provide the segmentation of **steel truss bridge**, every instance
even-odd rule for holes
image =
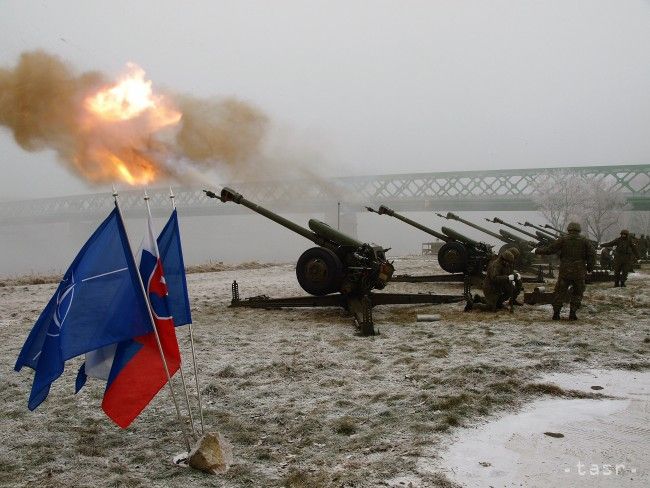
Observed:
[[[252,182],[231,185],[247,198],[275,210],[296,213],[336,212],[336,201],[340,202],[345,212],[352,213],[363,210],[363,206],[384,204],[400,211],[481,211],[531,211],[536,209],[535,198],[541,180],[565,178],[569,174],[578,174],[594,181],[602,181],[607,189],[623,193],[632,211],[650,211],[650,164],[630,165],[446,172],[344,177],[323,180]],[[113,208],[113,201],[110,192],[93,194],[0,203],[0,225],[24,223],[73,222],[102,219]],[[176,203],[180,213],[187,216],[223,215],[251,212],[241,206],[231,203],[224,204],[205,197],[200,188],[175,188]],[[143,216],[143,190],[120,191],[120,202],[126,216]],[[169,189],[149,189],[150,201],[154,215],[167,215],[170,209]]]

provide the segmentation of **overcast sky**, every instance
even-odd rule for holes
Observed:
[[[130,60],[142,66],[156,85],[199,96],[236,96],[266,111],[285,149],[335,175],[650,162],[650,4],[647,0],[349,1],[208,1],[204,2],[130,1],[0,1],[0,66],[13,67],[21,52],[41,48],[68,60],[78,71],[101,70],[117,76]],[[0,198],[27,198],[99,191],[84,184],[57,163],[52,152],[26,153],[16,145],[8,131],[0,127]]]

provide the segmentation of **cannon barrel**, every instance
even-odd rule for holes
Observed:
[[[511,243],[511,241],[506,240],[502,235],[498,234],[480,226],[464,219],[449,211],[446,216],[441,214],[436,214],[439,216],[446,219],[451,220],[455,220],[465,224],[506,243]]]
[[[460,233],[450,228],[442,226],[442,232],[454,240],[473,247],[480,248],[485,245]]]
[[[449,242],[453,240],[453,239],[446,235],[442,233],[438,232],[415,221],[398,213],[391,209],[383,205],[381,205],[376,211],[370,207],[366,207],[369,211],[377,213],[381,215],[387,215],[393,217],[406,223],[445,242]]]
[[[531,249],[538,245],[537,243],[533,243],[521,237],[515,235],[509,232],[504,229],[500,229],[499,231],[501,235],[507,239],[511,240],[521,246],[525,246]]]
[[[536,234],[540,242],[544,244],[547,244],[554,240],[554,238],[550,237],[549,236],[538,231],[537,230]]]
[[[324,223],[314,219],[309,220],[309,230],[245,198],[241,194],[230,188],[224,187],[221,192],[220,198],[222,202],[227,202],[231,201],[244,206],[265,217],[306,238],[318,245],[327,248],[334,249],[341,245],[346,245],[358,247],[363,244],[359,241],[336,230]]]
[[[527,221],[522,224],[521,223],[519,224],[527,227],[531,227],[547,235],[551,238],[556,240],[559,236],[550,232],[546,230]]]
[[[544,227],[545,228],[552,230],[556,232],[560,235],[564,235],[568,233],[563,231],[562,231],[554,227],[549,224],[545,224]]]
[[[509,228],[514,230],[519,233],[535,239],[536,241],[539,240],[537,236],[522,229],[512,224],[508,223],[497,217],[495,217],[491,220],[486,218],[485,220],[489,222],[503,225]],[[509,232],[505,232],[509,235],[515,237]]]

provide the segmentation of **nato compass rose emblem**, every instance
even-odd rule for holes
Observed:
[[[56,301],[56,305],[53,317],[53,322],[51,322],[47,335],[51,337],[58,337],[72,304],[74,296],[74,288],[76,284],[74,277],[74,273],[71,273],[71,276],[63,279],[57,293]]]

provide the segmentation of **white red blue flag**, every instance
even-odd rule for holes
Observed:
[[[102,408],[109,417],[122,428],[126,428],[148,404],[166,383],[167,379],[155,334],[152,332],[118,344],[113,359],[102,404]],[[175,332],[174,323],[167,302],[168,290],[157,244],[153,234],[151,218],[149,216],[147,230],[142,245],[139,268],[146,290],[148,299],[170,376],[180,368],[180,354]]]

